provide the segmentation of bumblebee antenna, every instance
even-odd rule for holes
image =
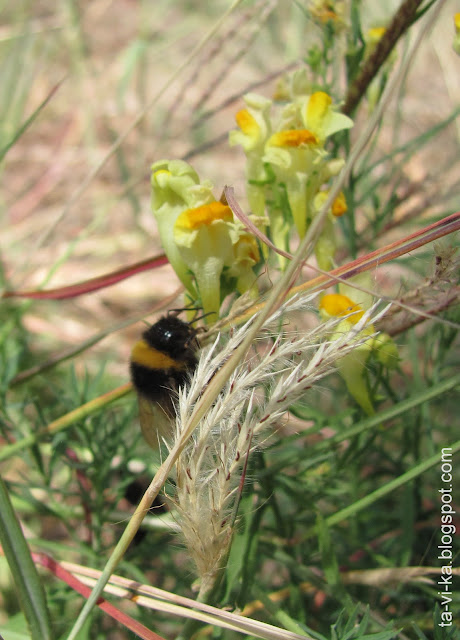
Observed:
[[[177,316],[180,313],[184,311],[198,311],[202,309],[199,307],[184,307],[182,308],[178,308],[172,309],[168,311],[168,314],[175,315]],[[192,324],[199,321],[208,316],[217,313],[213,311],[210,311],[194,318],[195,319],[191,320],[189,324]]]
[[[215,314],[217,313],[213,311],[211,311],[206,313],[205,313],[193,319],[190,324],[197,322],[210,315]]]

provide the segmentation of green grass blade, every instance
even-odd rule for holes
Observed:
[[[62,81],[54,86],[45,98],[30,116],[26,120],[19,128],[14,134],[10,140],[0,151],[0,162],[1,162],[10,149],[14,146],[19,139],[35,120],[42,110],[47,104],[54,95],[59,87]]]
[[[46,601],[45,593],[38,573],[32,558],[21,528],[14,512],[5,483],[0,477],[0,540],[18,591],[22,608],[28,622],[31,634],[32,640],[47,640],[52,638],[50,617]]]
[[[327,439],[318,443],[315,448],[316,450],[329,449],[334,445],[345,440],[355,437],[403,414],[408,411],[421,405],[425,402],[429,401],[446,393],[460,385],[460,375],[456,375],[451,377],[436,384],[431,387],[423,389],[420,393],[415,394],[408,398],[386,409],[382,410],[375,416],[367,418]]]
[[[380,487],[375,491],[332,515],[326,519],[327,525],[332,526],[353,515],[374,503],[381,498],[414,479],[429,469],[440,463],[441,457],[440,452],[423,461],[405,473],[395,478],[391,481]],[[460,451],[460,440],[450,446],[453,455]]]

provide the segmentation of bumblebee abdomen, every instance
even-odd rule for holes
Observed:
[[[133,360],[131,362],[131,377],[134,386],[139,393],[144,396],[155,402],[160,402],[172,392],[185,384],[189,374],[186,368],[169,368],[161,369],[151,368],[138,363]]]

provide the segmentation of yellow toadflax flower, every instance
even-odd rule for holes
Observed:
[[[336,234],[334,228],[335,223],[337,218],[345,214],[347,210],[347,206],[344,194],[341,192],[334,201],[327,217],[324,222],[324,225],[315,245],[315,255],[319,266],[322,270],[327,271],[334,267],[333,260],[337,246]],[[329,191],[325,190],[319,192],[314,199],[313,206],[313,216],[315,216],[322,208],[328,197]]]
[[[218,314],[221,302],[220,289],[220,282],[224,266],[230,263],[232,256],[232,241],[229,231],[229,223],[233,223],[233,214],[228,206],[214,200],[208,204],[192,209],[185,210],[175,221],[173,233],[175,242],[185,263],[195,279],[200,300],[205,313],[213,312]]]
[[[256,240],[245,231],[241,223],[235,220],[231,209],[225,204],[216,200],[212,192],[212,184],[208,181],[200,182],[197,174],[187,163],[180,161],[162,161],[152,166],[152,207],[157,220],[162,243],[171,264],[193,299],[200,303],[205,313],[218,313],[223,296],[237,289],[241,294],[253,288],[256,278],[252,268],[260,261]]]
[[[212,186],[209,182],[201,184],[198,175],[190,165],[180,160],[162,160],[152,164],[152,174],[151,178],[152,196],[151,200],[153,213],[156,219],[162,244],[169,261],[181,281],[194,298],[196,298],[196,292],[191,275],[174,240],[173,231],[174,224],[177,218],[185,209],[209,202],[213,200]]]
[[[370,111],[372,112],[379,101],[388,78],[388,75],[395,63],[398,56],[397,49],[393,48],[386,60],[381,68],[381,72],[374,77],[366,91],[367,100]],[[365,39],[365,57],[367,58],[372,55],[380,42],[387,32],[386,26],[375,26],[368,29],[364,35]]]
[[[345,16],[345,2],[338,0],[310,0],[307,6],[311,16],[318,25],[323,26],[328,24],[331,25],[336,34],[346,27]]]
[[[265,211],[265,195],[263,186],[257,183],[265,182],[267,177],[262,158],[264,145],[271,131],[271,126],[269,114],[272,102],[262,96],[250,92],[244,98],[247,107],[236,114],[236,121],[239,128],[230,132],[229,137],[229,146],[241,145],[247,157],[246,171],[248,200],[252,213],[258,216],[263,216]]]
[[[365,375],[367,361],[372,348],[374,329],[373,325],[367,325],[362,331],[361,336],[369,335],[369,338],[352,352],[340,359],[337,363],[338,370],[345,382],[348,390],[355,400],[368,415],[373,415],[375,411],[371,400]],[[345,333],[349,331],[351,327],[359,322],[364,314],[363,308],[347,296],[340,294],[327,294],[322,297],[320,304],[320,313],[324,320],[334,317],[344,318],[336,327],[332,335],[331,340],[339,339]]]
[[[311,186],[316,192],[316,182],[313,177],[320,168],[316,166],[320,161],[321,151],[318,147],[318,139],[312,132],[306,129],[302,130],[290,129],[277,132],[270,137],[265,146],[265,153],[262,159],[274,168],[277,177],[280,182],[284,183],[289,204],[295,225],[300,237],[305,236],[310,216],[308,209],[312,199]],[[276,245],[284,248],[285,239],[274,235],[273,231],[278,228],[282,229],[283,225],[277,225],[275,220],[271,220],[273,239]]]
[[[368,322],[359,334],[363,338],[363,342],[353,352],[346,355],[337,362],[338,371],[344,380],[350,393],[365,412],[372,416],[375,412],[369,391],[366,373],[367,362],[372,353],[385,368],[394,368],[397,364],[399,359],[397,347],[389,336],[385,333],[375,334],[375,329],[372,323]],[[341,293],[324,295],[321,299],[320,305],[320,314],[325,321],[331,318],[344,318],[336,327],[331,337],[331,341],[339,339],[363,318],[364,313],[372,307],[372,296],[368,293],[342,283],[339,286]],[[368,273],[354,278],[354,282],[369,285],[371,280]]]
[[[236,288],[241,294],[255,286],[256,277],[251,269],[260,260],[256,240],[245,231],[240,223],[234,220],[231,208],[218,201],[214,201],[206,205],[184,211],[177,219],[174,226],[174,239],[184,261],[193,275],[203,309],[205,313],[218,313],[222,299],[222,291],[228,293]],[[237,280],[232,290],[230,282],[232,279]]]
[[[267,207],[269,226],[267,233],[275,245],[284,250],[288,250],[294,226],[300,238],[304,237],[317,211],[315,199],[329,182],[342,168],[343,160],[331,158],[324,147],[328,137],[353,125],[352,120],[336,110],[329,95],[321,91],[308,95],[309,84],[305,72],[301,70],[290,77],[286,84],[287,96],[292,99],[279,110],[275,125],[270,115],[272,101],[252,93],[245,96],[246,108],[238,112],[236,118],[239,129],[230,133],[230,145],[241,144],[247,156],[247,194],[251,210],[262,220]],[[333,204],[330,218],[320,240],[319,254],[324,255],[321,266],[329,270],[335,247],[335,240],[332,233],[333,220],[346,212],[346,203],[342,194]],[[278,255],[280,267],[285,268],[286,259]]]
[[[331,209],[332,215],[336,218],[340,217],[346,213],[348,209],[345,196],[341,191],[334,201]]]
[[[229,142],[231,147],[240,144],[246,153],[254,151],[258,148],[262,148],[270,132],[270,123],[269,112],[273,101],[254,93],[248,93],[243,97],[247,107],[238,111],[235,117],[237,124],[239,128],[230,132],[229,137]]]
[[[369,28],[367,32],[366,43],[368,47],[368,54],[370,49],[378,43],[386,32],[386,27],[381,26]]]
[[[454,16],[454,21],[455,35],[453,43],[453,48],[455,52],[459,55],[460,55],[460,13],[456,13]]]
[[[454,16],[454,25],[456,33],[459,34],[460,32],[460,13],[456,13]]]
[[[323,92],[315,92],[310,96],[304,97],[286,107],[283,112],[281,123],[284,127],[270,136],[265,146],[264,161],[272,165],[280,182],[285,184],[287,196],[295,225],[300,237],[304,236],[314,216],[314,200],[321,187],[331,176],[327,151],[323,148],[327,137],[341,130],[351,127],[353,123],[351,119],[333,109],[331,97]],[[292,128],[297,122],[302,126]],[[282,245],[274,238],[276,244]]]

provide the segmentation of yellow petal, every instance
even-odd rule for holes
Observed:
[[[348,319],[352,324],[356,324],[360,320],[364,313],[361,306],[354,303],[351,299],[344,295],[340,294],[325,294],[321,300],[320,305],[320,309],[324,310],[329,316],[340,317],[352,313],[355,314]]]
[[[260,130],[260,128],[255,118],[251,115],[247,109],[242,109],[236,113],[235,119],[238,126],[242,132],[249,136],[254,137],[258,137]]]
[[[374,28],[370,28],[367,32],[367,41],[371,43],[377,43],[382,37],[385,33],[387,28],[383,27],[372,27]]]
[[[329,112],[330,107],[332,103],[332,100],[330,96],[324,92],[316,92],[309,98],[307,109],[307,121],[309,126],[316,131],[321,131],[325,117]]]
[[[349,128],[353,126],[353,121],[346,115],[332,109],[332,100],[330,96],[324,92],[316,92],[310,96],[303,106],[302,115],[304,126],[311,130],[323,144],[326,138],[341,130]]]

